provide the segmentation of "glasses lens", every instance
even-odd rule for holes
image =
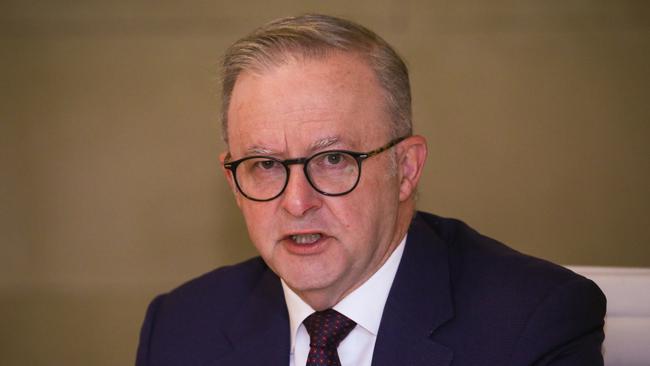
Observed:
[[[278,161],[267,158],[251,158],[243,161],[239,164],[236,170],[236,179],[240,190],[246,195],[254,199],[261,200],[271,199],[280,193],[284,186],[287,179],[287,172],[284,166]]]
[[[311,158],[307,166],[307,173],[313,185],[319,190],[325,193],[334,195],[345,193],[352,189],[355,185],[359,176],[359,165],[356,159],[352,155],[342,152],[331,151],[318,154]]]

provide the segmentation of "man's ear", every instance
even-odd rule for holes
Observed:
[[[398,166],[400,183],[399,201],[406,201],[415,193],[417,185],[421,176],[427,155],[427,143],[425,138],[419,135],[415,135],[407,138],[398,145]]]

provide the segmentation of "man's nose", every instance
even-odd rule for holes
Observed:
[[[301,165],[294,165],[290,167],[290,173],[286,188],[280,198],[282,207],[292,216],[299,217],[303,216],[311,210],[319,208],[322,204],[322,195],[315,190],[309,182]]]

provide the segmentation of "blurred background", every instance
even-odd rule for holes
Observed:
[[[564,264],[650,267],[650,4],[645,1],[426,1],[422,0],[332,1],[102,1],[98,0],[0,1],[0,365],[133,365],[141,321],[151,298],[211,269],[256,255],[218,166],[220,152],[218,66],[221,53],[233,41],[274,17],[319,11],[356,20],[378,32],[398,49],[410,65],[414,98],[415,131],[428,137],[431,150],[421,188],[419,208],[462,219],[477,229],[525,252]]]

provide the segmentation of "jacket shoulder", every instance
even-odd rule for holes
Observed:
[[[486,364],[548,364],[560,357],[575,361],[572,357],[590,361],[566,364],[585,365],[601,365],[600,347],[606,302],[604,295],[593,281],[549,261],[524,254],[478,232],[461,221],[419,212],[416,218],[417,230],[413,231],[422,240],[427,236],[433,236],[445,247],[448,258],[450,278],[450,287],[455,313],[454,319],[441,328],[438,337],[466,351],[484,355]],[[468,356],[464,353],[456,355],[459,361]]]
[[[566,282],[585,278],[568,269],[544,259],[539,258],[522,253],[496,240],[481,234],[462,221],[419,212],[416,219],[421,221],[428,229],[444,243],[448,252],[451,276],[459,282],[472,279],[475,285],[483,284],[492,291],[501,288],[507,289],[509,284],[513,286],[520,283],[524,294],[529,290],[536,293],[546,287],[554,287]]]
[[[270,271],[261,258],[257,257],[238,264],[219,268],[187,282],[175,289],[154,299],[149,306],[141,331],[136,364],[141,365],[157,364],[166,365],[187,364],[189,357],[210,354],[218,355],[229,351],[232,347],[226,333],[232,326],[232,319],[238,314],[241,307],[250,297],[253,290],[263,278],[275,275]]]
[[[243,301],[247,296],[249,291],[256,285],[263,275],[270,270],[259,256],[238,264],[221,267],[186,282],[165,295],[165,301],[168,306],[198,307],[211,301],[217,301],[221,307],[232,307],[236,308],[238,301]]]

